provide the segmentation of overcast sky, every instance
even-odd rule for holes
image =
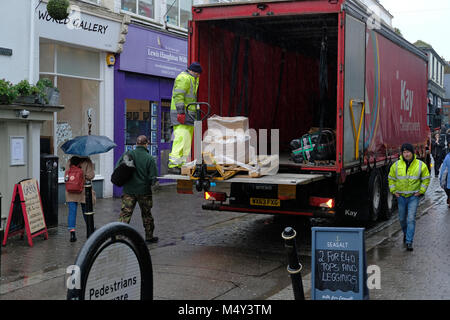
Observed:
[[[446,61],[450,60],[450,0],[380,0],[380,2],[394,17],[393,22],[393,26],[399,28],[404,36],[408,41],[413,43],[418,40],[422,40],[430,44],[440,56],[444,57]]]

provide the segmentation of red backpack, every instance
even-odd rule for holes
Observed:
[[[71,165],[65,176],[65,187],[67,192],[72,193],[81,193],[83,190],[85,181],[84,174],[83,170],[79,167],[77,166]]]

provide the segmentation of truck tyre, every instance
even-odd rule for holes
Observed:
[[[396,199],[394,195],[390,192],[389,188],[388,175],[389,167],[385,167],[382,171],[382,204],[380,216],[381,219],[386,220],[390,219],[396,207]]]
[[[369,179],[368,192],[369,199],[368,203],[369,209],[369,222],[376,222],[378,219],[381,211],[382,189],[382,175],[379,169],[375,169],[371,171]]]

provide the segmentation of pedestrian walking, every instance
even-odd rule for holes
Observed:
[[[399,220],[404,236],[403,241],[408,251],[413,251],[413,241],[415,232],[416,216],[419,201],[419,197],[424,195],[430,183],[430,174],[427,165],[416,157],[413,145],[406,143],[401,146],[401,157],[392,165],[388,176],[390,192],[395,195],[398,201]]]
[[[447,153],[442,165],[439,178],[441,185],[441,187],[445,190],[447,197],[447,202],[449,209],[450,207],[450,180],[448,176],[448,172],[450,169],[450,153]]]
[[[171,152],[169,156],[168,173],[173,174],[180,174],[182,165],[186,163],[187,158],[191,150],[194,127],[193,128],[194,122],[190,117],[186,117],[185,108],[189,103],[197,102],[197,94],[199,83],[199,77],[202,71],[201,65],[197,62],[193,62],[187,69],[187,70],[180,73],[176,78],[174,84],[172,96],[170,115],[174,138]],[[187,111],[195,117],[195,106],[191,105]]]
[[[432,142],[431,150],[434,161],[434,169],[435,177],[439,177],[439,171],[446,153],[445,139],[445,135],[441,135],[438,130],[434,135]]]
[[[135,170],[129,180],[123,185],[122,204],[119,219],[120,222],[129,223],[131,219],[136,203],[138,203],[141,211],[143,225],[145,232],[145,239],[146,243],[156,243],[159,238],[154,236],[154,219],[151,214],[152,204],[152,192],[151,187],[156,183],[157,172],[155,160],[149,153],[148,148],[148,138],[142,135],[137,138],[135,150],[129,152],[134,162]],[[121,156],[116,165],[117,169],[127,151]]]
[[[70,242],[74,242],[77,240],[76,235],[76,221],[78,206],[80,203],[85,223],[87,223],[86,210],[86,198],[84,185],[86,180],[92,180],[95,176],[94,165],[89,157],[76,156],[72,156],[67,163],[65,173],[65,192],[66,202],[68,205],[68,229],[70,233]],[[96,198],[95,192],[92,188],[92,201],[94,206]]]

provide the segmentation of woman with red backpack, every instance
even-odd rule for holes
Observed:
[[[78,206],[80,202],[85,221],[86,223],[85,208],[85,190],[84,188],[85,180],[91,180],[95,177],[94,166],[89,157],[74,156],[69,159],[66,167],[65,176],[65,182],[66,190],[65,195],[69,210],[68,215],[68,229],[70,233],[70,242],[74,242],[77,240],[75,232],[76,226],[76,218]],[[94,190],[92,188],[92,201],[94,206],[96,199]]]

